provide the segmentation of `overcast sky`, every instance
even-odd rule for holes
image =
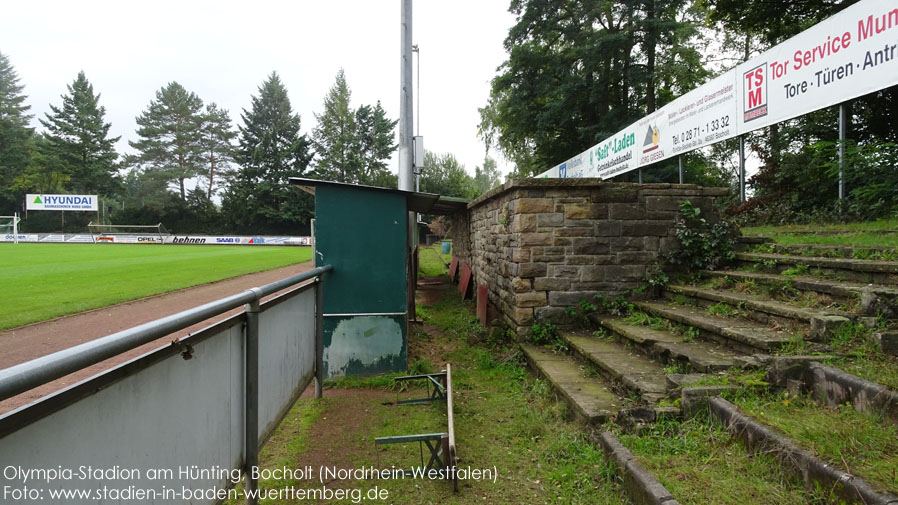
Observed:
[[[353,107],[381,101],[391,118],[399,117],[400,41],[400,0],[193,1],[34,1],[6,2],[0,22],[0,51],[9,58],[24,85],[36,127],[51,103],[58,106],[67,87],[82,69],[105,105],[112,135],[123,137],[117,146],[120,153],[132,151],[126,141],[135,139],[135,117],[145,109],[157,90],[172,81],[229,110],[235,125],[242,123],[240,115],[269,73],[276,70],[287,87],[293,108],[301,116],[304,133],[310,133],[316,122],[313,114],[321,112],[324,97],[342,66],[351,90]],[[420,46],[420,132],[429,151],[454,153],[471,174],[484,158],[484,145],[477,136],[479,117],[477,109],[487,103],[489,82],[506,56],[502,43],[515,18],[507,12],[508,0],[455,0],[448,2],[414,1],[413,41]],[[500,168],[507,173],[509,167],[500,159]],[[398,171],[395,158],[390,169]]]

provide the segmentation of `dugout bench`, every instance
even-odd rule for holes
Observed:
[[[429,403],[436,401],[445,401],[447,408],[447,433],[431,433],[383,437],[375,438],[375,448],[378,455],[378,468],[379,466],[379,453],[376,446],[418,442],[421,456],[421,465],[425,472],[442,469],[453,470],[457,468],[457,457],[454,432],[453,407],[451,373],[451,365],[447,364],[445,371],[432,374],[426,374],[398,377],[393,380],[397,382],[404,382],[424,380],[427,388],[427,397],[423,398],[399,401],[397,392],[397,405],[413,405]],[[458,479],[455,471],[450,471],[448,476],[452,483],[454,492],[458,492]],[[425,466],[423,447],[428,447],[429,457]]]

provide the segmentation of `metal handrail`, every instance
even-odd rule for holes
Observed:
[[[262,286],[249,289],[240,293],[127,329],[5,369],[0,370],[0,401],[1,401],[122,353],[245,304],[257,302],[263,297],[304,281],[317,277],[332,269],[332,265],[326,265]]]

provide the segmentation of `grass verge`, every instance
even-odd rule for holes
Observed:
[[[0,291],[16,295],[6,297],[3,310],[0,314],[0,330],[197,285],[307,261],[311,258],[311,248],[287,247],[190,246],[63,244],[0,244]]]

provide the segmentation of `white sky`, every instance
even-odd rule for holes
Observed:
[[[250,107],[250,97],[271,71],[277,71],[287,87],[294,111],[301,115],[303,132],[309,134],[339,68],[344,68],[354,107],[380,100],[392,119],[399,117],[400,41],[400,0],[191,1],[34,1],[6,2],[0,21],[0,51],[9,58],[24,85],[36,128],[51,103],[58,106],[67,87],[82,69],[101,97],[113,136],[123,136],[117,147],[120,153],[132,152],[126,141],[135,139],[135,117],[145,110],[159,88],[174,80],[201,97],[229,110],[236,128],[243,109]],[[508,0],[455,0],[448,2],[414,1],[413,42],[421,48],[420,132],[429,151],[453,153],[471,174],[484,159],[484,145],[477,136],[479,117],[477,109],[487,104],[489,83],[506,56],[502,43],[515,18],[507,12]],[[506,174],[510,168],[500,158],[499,166]],[[390,167],[397,172],[395,157]]]

